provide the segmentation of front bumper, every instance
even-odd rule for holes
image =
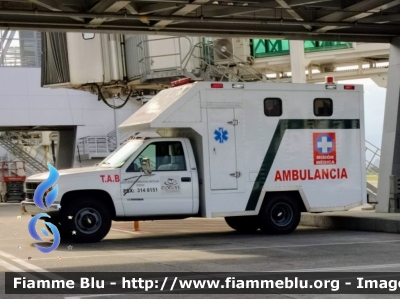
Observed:
[[[43,210],[37,207],[34,202],[30,202],[25,200],[21,202],[21,214],[24,215],[26,214],[34,216],[40,213],[50,213],[53,215],[59,214],[58,213],[59,211],[58,204],[54,204],[49,207],[48,208],[47,210]]]

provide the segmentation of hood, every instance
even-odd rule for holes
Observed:
[[[94,172],[103,172],[114,171],[118,168],[97,167],[93,166],[92,167],[76,168],[66,169],[62,170],[58,170],[60,177],[71,175],[80,175],[85,176],[83,175],[88,175]],[[49,176],[49,172],[43,172],[45,173],[41,173],[33,175],[27,178],[26,181],[42,181],[46,180]]]

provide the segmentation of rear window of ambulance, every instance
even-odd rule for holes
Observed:
[[[282,100],[279,98],[267,98],[265,99],[264,100],[264,112],[266,116],[273,117],[281,116],[282,114]]]
[[[317,98],[315,99],[314,100],[314,115],[317,116],[332,116],[333,112],[333,104],[332,99],[328,98]]]

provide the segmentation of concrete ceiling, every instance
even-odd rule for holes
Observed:
[[[179,35],[226,36],[264,37],[269,38],[346,41],[377,42],[390,42],[392,38],[400,36],[400,0],[235,0],[221,0],[217,1],[201,0],[169,0],[165,1],[147,0],[126,1],[106,0],[14,0],[6,1],[0,0],[0,28],[15,30],[66,31],[115,33],[127,33]]]

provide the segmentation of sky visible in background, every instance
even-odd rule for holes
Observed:
[[[338,81],[339,84],[360,84],[364,85],[364,99],[365,131],[365,139],[371,143],[381,149],[382,133],[384,116],[385,102],[386,92],[386,88],[382,88],[377,85],[372,79],[359,79],[355,80]]]

